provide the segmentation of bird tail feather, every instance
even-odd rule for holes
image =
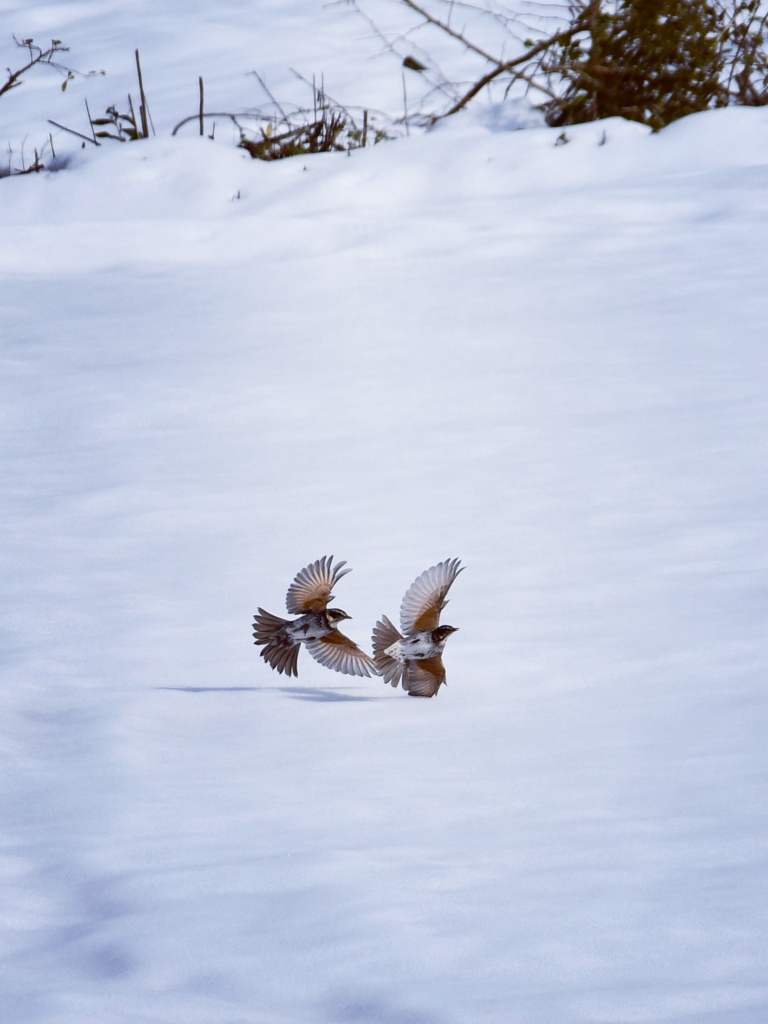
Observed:
[[[288,620],[278,617],[259,607],[258,614],[254,616],[253,632],[255,644],[264,647],[260,653],[266,662],[279,673],[283,673],[289,676],[298,676],[297,663],[300,644],[294,642],[283,632],[283,628],[288,624]]]
[[[402,635],[384,614],[374,627],[372,635],[373,659],[379,674],[383,677],[385,682],[396,688],[402,677],[404,665],[384,652],[395,642],[402,639]]]

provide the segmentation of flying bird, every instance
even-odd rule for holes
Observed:
[[[439,625],[440,614],[447,603],[446,596],[455,579],[463,569],[459,559],[448,559],[424,571],[412,584],[404,596],[400,611],[401,634],[386,616],[382,616],[374,628],[372,638],[375,666],[384,679],[395,688],[401,680],[403,688],[412,696],[433,697],[444,682],[446,677],[442,655],[447,638],[458,628],[448,625]]]
[[[337,623],[352,617],[340,609],[326,607],[333,598],[332,589],[351,569],[345,568],[345,560],[333,565],[333,556],[326,556],[307,566],[298,573],[287,592],[286,604],[288,612],[300,617],[292,620],[283,619],[259,608],[253,624],[254,644],[264,647],[259,653],[271,667],[289,676],[298,676],[297,665],[298,654],[302,643],[314,659],[324,666],[346,674],[366,677],[379,674],[372,659],[352,641],[338,630]]]

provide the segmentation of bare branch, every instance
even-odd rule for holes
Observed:
[[[231,120],[240,130],[241,128],[238,118],[248,117],[247,113],[241,113],[237,114],[230,112],[206,112],[202,113],[202,118],[222,118]],[[186,117],[176,124],[171,133],[174,137],[183,126],[192,121],[200,121],[201,116],[201,112],[199,111],[194,114]]]
[[[96,139],[85,135],[75,130],[61,124],[49,118],[48,122],[56,127],[85,141],[93,144],[99,147],[100,143]]]
[[[490,63],[499,64],[498,59],[470,40],[462,33],[452,28],[448,22],[439,19],[413,0],[398,0],[402,4],[420,15],[428,23],[439,29],[458,41],[468,49],[482,57]]]
[[[261,75],[254,71],[253,74],[257,79],[263,90],[280,113],[283,118],[287,120],[287,116],[279,102],[274,96]]]
[[[575,34],[583,30],[585,25],[580,19],[565,30],[561,31],[550,37],[537,43],[524,54],[513,60],[499,64],[475,83],[468,92],[445,113],[435,117],[433,121],[454,114],[464,107],[486,86],[500,75],[511,72],[519,79],[524,81],[554,98],[554,95],[543,83],[533,79],[523,72],[515,72],[515,69],[532,61],[535,57],[561,42],[567,41]]]
[[[69,52],[69,48],[61,45],[60,41],[52,40],[50,47],[45,51],[30,38],[20,41],[14,35],[14,41],[18,47],[28,51],[29,59],[25,65],[14,71],[7,67],[8,79],[0,88],[0,96],[23,84],[20,80],[25,73],[38,64],[47,64],[60,71],[71,73],[70,69],[54,61],[53,57],[56,53]]]

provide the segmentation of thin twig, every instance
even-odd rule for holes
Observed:
[[[98,140],[87,136],[75,130],[61,124],[49,118],[48,122],[56,127],[97,146],[101,145]]]
[[[87,99],[87,97],[84,101],[91,131],[92,135],[92,142],[97,143],[95,130]]]
[[[13,72],[8,68],[8,79],[0,88],[0,95],[22,84],[19,80],[23,74],[39,63],[48,64],[58,70],[70,73],[70,69],[52,60],[54,53],[69,52],[69,47],[61,46],[58,41],[52,41],[52,45],[45,51],[34,43],[32,39],[20,41],[14,36],[14,41],[18,47],[27,50],[30,58],[27,64]]]
[[[288,69],[301,81],[308,85],[313,91],[313,97],[316,96],[320,101],[321,107],[330,105],[337,109],[342,111],[352,124],[354,128],[358,128],[355,118],[347,107],[326,92],[324,86],[324,75],[321,79],[321,85],[319,90],[315,94],[315,81],[310,82],[294,68]],[[313,105],[316,120],[318,119],[316,101]],[[290,120],[284,114],[284,120]]]
[[[230,119],[239,129],[241,127],[238,118],[243,117],[248,117],[247,113],[234,114],[230,112],[204,112],[204,118],[218,117]],[[188,123],[194,121],[199,121],[200,115],[200,111],[183,119],[173,128],[171,135],[175,136],[182,127]]]
[[[137,70],[138,82],[140,93],[140,112],[143,137],[149,138],[148,111],[146,97],[143,84],[143,80],[140,62],[139,50],[135,49],[135,57]]]
[[[499,64],[475,83],[469,91],[446,112],[433,118],[433,123],[443,117],[449,116],[459,111],[487,85],[497,77],[508,72],[514,72],[516,76],[548,94],[553,95],[549,90],[536,81],[532,81],[524,72],[515,72],[515,69],[531,60],[540,53],[557,44],[568,40],[575,34],[584,29],[584,25],[578,21],[565,30],[559,32],[545,40],[540,41],[518,58]]]
[[[264,91],[271,101],[279,111],[284,120],[288,121],[288,117],[281,105],[274,96],[261,75],[260,75],[255,70],[253,73]]]
[[[498,59],[486,51],[466,38],[463,33],[454,29],[447,23],[436,17],[419,4],[415,3],[414,0],[399,0],[403,5],[416,12],[430,24],[443,31],[460,42],[468,49],[476,53],[491,63],[498,63]]]

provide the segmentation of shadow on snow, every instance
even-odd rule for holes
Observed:
[[[159,686],[153,688],[159,690],[170,690],[189,693],[222,693],[276,691],[284,694],[291,699],[320,702],[359,701],[380,700],[379,696],[343,693],[342,690],[352,688],[322,688],[291,686],[282,687],[268,686],[259,687],[239,686],[220,687],[212,686]]]

